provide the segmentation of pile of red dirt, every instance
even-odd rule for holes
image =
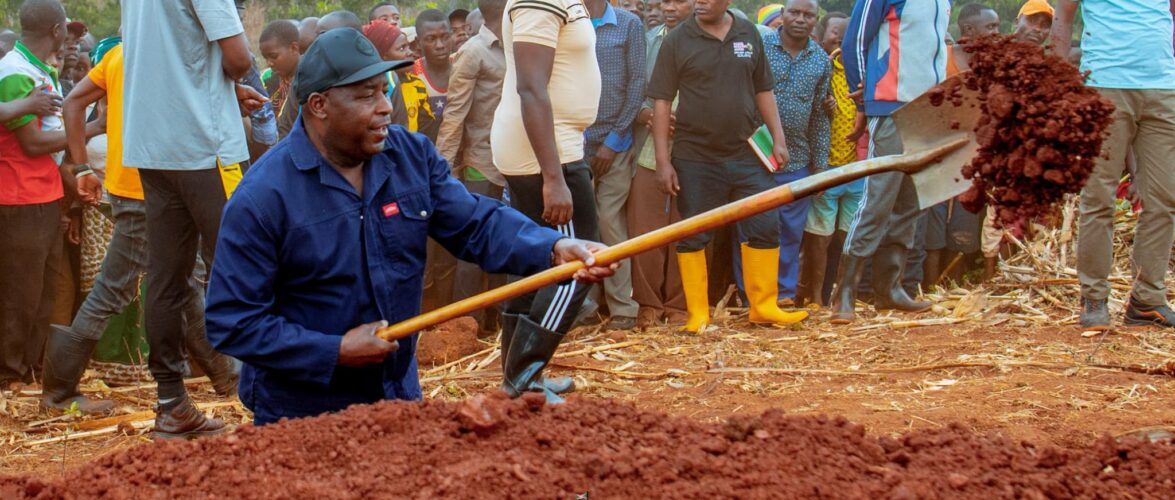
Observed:
[[[478,340],[479,327],[477,321],[471,317],[461,317],[445,322],[421,334],[417,346],[417,356],[418,364],[423,367],[438,365],[454,361],[482,350],[487,347]]]
[[[973,179],[973,186],[959,198],[968,211],[978,212],[987,202],[994,206],[998,223],[1011,224],[1048,215],[1065,194],[1079,192],[1087,180],[1100,152],[1115,107],[1095,90],[1084,85],[1085,75],[1062,58],[1045,52],[1040,46],[1015,41],[1012,37],[991,36],[968,42],[964,49],[971,54],[970,70],[931,92],[932,103],[950,102],[957,106],[963,103],[957,92],[960,85],[979,92],[981,114],[975,131],[979,145],[977,156],[963,169],[963,176]]]
[[[1082,497],[1175,498],[1175,446],[1137,441],[1118,443],[1107,437],[1086,449],[1041,448],[999,437],[977,435],[958,427],[912,432],[896,439],[867,437],[864,428],[840,418],[786,416],[776,409],[754,417],[735,417],[724,423],[707,423],[638,410],[632,404],[577,398],[562,406],[544,406],[539,394],[512,401],[496,393],[460,402],[386,403],[353,407],[340,413],[257,428],[247,427],[227,436],[190,442],[157,442],[109,455],[51,481],[19,476],[0,479],[0,498],[399,498],[470,497],[567,498],[584,494],[601,498],[977,498],[1059,498]]]

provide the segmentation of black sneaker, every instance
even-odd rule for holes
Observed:
[[[1087,299],[1082,298],[1082,302],[1083,308],[1080,317],[1080,324],[1085,330],[1102,331],[1109,329],[1110,325],[1110,319],[1107,307],[1107,301],[1104,299],[1101,300]]]
[[[1165,304],[1156,306],[1149,306],[1141,304],[1136,301],[1132,297],[1129,302],[1125,314],[1125,323],[1131,325],[1150,325],[1161,326],[1169,328],[1175,328],[1175,312]]]

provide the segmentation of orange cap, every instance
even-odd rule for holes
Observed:
[[[1046,14],[1051,17],[1055,15],[1055,9],[1049,4],[1047,0],[1027,0],[1021,8],[1017,17],[1021,17],[1039,14]]]

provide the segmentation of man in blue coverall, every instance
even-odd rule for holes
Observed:
[[[296,75],[295,95],[301,106],[301,116],[289,135],[252,167],[225,208],[207,299],[208,338],[217,349],[244,361],[239,393],[257,425],[340,410],[350,405],[388,399],[416,400],[422,398],[415,357],[416,336],[388,343],[373,335],[378,328],[419,314],[427,237],[432,237],[461,259],[476,262],[491,273],[531,274],[570,260],[583,260],[591,266],[575,275],[580,282],[596,282],[612,274],[613,267],[595,266],[591,253],[605,247],[596,243],[568,239],[492,199],[470,194],[426,138],[389,125],[392,108],[388,99],[385,73],[412,62],[383,62],[371,43],[354,29],[340,28],[321,35],[304,55]],[[537,374],[558,345],[533,357]]]

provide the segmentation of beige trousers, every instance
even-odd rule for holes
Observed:
[[[1124,169],[1126,153],[1132,147],[1137,161],[1136,185],[1143,206],[1135,233],[1133,247],[1133,263],[1134,283],[1131,296],[1143,305],[1161,305],[1166,303],[1165,281],[1175,236],[1175,90],[1141,90],[1097,89],[1117,107],[1104,145],[1103,153],[1081,194],[1078,242],[1078,269],[1082,298],[1104,301],[1109,295],[1110,289],[1107,280],[1113,263],[1113,233],[1115,193]]]

